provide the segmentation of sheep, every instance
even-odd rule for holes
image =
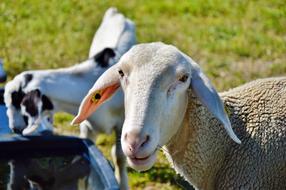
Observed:
[[[188,56],[173,46],[161,43],[137,44],[123,56],[118,63],[110,68],[98,79],[81,104],[78,115],[74,118],[73,123],[77,123],[84,119],[90,114],[90,110],[94,111],[121,86],[124,92],[125,100],[125,120],[123,125],[121,141],[124,154],[126,155],[129,166],[139,171],[146,170],[152,167],[156,159],[156,153],[161,147],[173,168],[197,189],[286,189],[286,77],[271,78],[258,80],[219,94],[217,92],[199,66]],[[99,93],[102,98],[96,101],[92,101]]]
[[[126,18],[114,8],[110,8],[106,12],[102,22],[94,37],[89,54],[90,58],[80,64],[71,67],[51,70],[26,71],[18,75],[5,86],[4,100],[7,107],[7,113],[9,120],[9,127],[14,131],[26,134],[31,134],[37,128],[34,121],[40,121],[39,117],[46,118],[44,123],[35,122],[39,126],[45,126],[53,112],[62,111],[75,115],[77,113],[79,104],[86,93],[92,86],[96,79],[106,70],[118,60],[120,56],[135,44],[136,40],[134,23],[130,20]],[[115,167],[116,177],[120,185],[121,189],[128,189],[127,173],[125,165],[125,158],[120,145],[120,136],[124,118],[123,92],[118,92],[111,100],[96,113],[92,115],[80,124],[80,137],[86,138],[90,136],[91,132],[96,133],[105,133],[110,134],[114,128],[117,140],[112,149],[112,155]],[[50,102],[49,109],[42,109],[47,108],[46,101],[40,101],[29,98],[30,94],[25,100],[38,104],[33,106],[39,109],[35,117],[29,112],[27,108],[28,103],[24,104],[23,100],[27,94],[32,91],[39,91],[38,97],[45,95]],[[26,118],[32,116],[35,118]]]

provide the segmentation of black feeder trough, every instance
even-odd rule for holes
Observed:
[[[8,125],[6,113],[6,107],[2,104],[0,108],[0,189],[7,189],[16,190],[20,189],[27,190],[43,189],[52,190],[82,190],[86,189],[91,190],[115,190],[119,189],[113,170],[108,162],[101,153],[90,140],[66,136],[22,136],[11,134]]]

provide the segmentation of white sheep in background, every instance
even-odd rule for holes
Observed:
[[[9,127],[14,131],[27,134],[31,133],[36,129],[35,125],[41,126],[45,126],[45,124],[38,125],[38,118],[41,114],[43,118],[49,118],[49,114],[45,115],[47,113],[53,113],[59,111],[63,111],[75,115],[84,96],[92,86],[99,76],[119,59],[121,55],[134,45],[136,41],[135,30],[135,26],[133,22],[125,17],[114,8],[110,8],[106,12],[101,25],[96,33],[89,53],[90,59],[72,67],[50,70],[27,71],[18,75],[5,86],[5,92],[4,97],[7,108],[7,113],[9,120]],[[122,189],[128,189],[127,173],[125,165],[125,157],[123,154],[120,143],[121,128],[124,120],[124,113],[123,92],[118,92],[106,105],[99,109],[100,111],[92,115],[80,125],[81,132],[80,137],[88,137],[89,132],[97,132],[110,133],[114,129],[116,132],[116,142],[112,152],[116,176]],[[46,96],[48,101],[31,101],[25,104],[22,101],[25,96],[35,96],[31,91],[35,91],[38,89],[40,93],[37,97],[42,96]],[[42,103],[32,106],[28,109],[27,106],[35,102]],[[39,112],[34,109],[41,110],[41,113],[32,115],[31,112]],[[33,100],[33,98],[29,97],[26,100]]]
[[[160,43],[149,43],[135,46],[124,55],[119,62],[104,73],[98,80],[83,101],[80,107],[80,112],[73,122],[77,123],[89,115],[89,110],[100,106],[114,91],[114,87],[121,85],[125,95],[125,119],[122,131],[121,143],[129,165],[137,170],[146,170],[152,167],[156,159],[156,152],[163,146],[163,150],[176,171],[186,178],[190,183],[198,189],[286,189],[286,77],[257,80],[223,93],[219,96],[207,77],[203,73],[197,64],[189,57],[173,46]],[[93,97],[102,94],[100,100],[92,103]],[[237,135],[232,131],[231,124]]]

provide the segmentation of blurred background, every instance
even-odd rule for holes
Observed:
[[[286,1],[280,0],[231,0],[227,1],[223,0],[167,0],[163,1],[141,0],[134,1],[122,0],[87,0],[83,1],[73,0],[52,0],[48,1],[32,0],[1,0],[0,5],[0,58],[4,63],[4,67],[8,75],[8,80],[12,79],[15,75],[25,70],[56,68],[70,66],[85,60],[88,56],[88,52],[93,36],[99,25],[105,11],[111,6],[117,7],[119,11],[135,22],[138,43],[160,41],[174,45],[192,57],[200,65],[219,91],[223,91],[254,79],[272,76],[286,76]],[[131,189],[183,189],[180,184],[181,178],[175,174],[164,157],[160,155],[159,160],[153,169],[148,172],[138,173],[129,168],[129,173]],[[72,116],[64,113],[56,114],[55,124],[59,133],[72,134],[77,134],[78,128],[69,126]],[[96,142],[106,156],[110,159],[110,147],[114,140],[113,136],[100,135]]]

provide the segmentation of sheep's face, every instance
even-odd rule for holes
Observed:
[[[21,133],[24,128],[26,127],[27,123],[27,117],[26,117],[22,115],[20,110],[14,108],[14,106],[9,106],[11,107],[7,107],[7,115],[9,119],[9,125],[10,129],[11,129],[16,133]]]
[[[156,159],[156,153],[159,148],[167,143],[178,130],[183,121],[187,105],[189,87],[196,94],[198,98],[223,124],[229,134],[235,141],[240,142],[232,131],[228,117],[224,110],[224,107],[216,91],[207,78],[201,71],[198,65],[187,56],[174,47],[160,43],[145,44],[136,45],[124,55],[119,62],[104,73],[98,80],[83,101],[80,107],[78,116],[74,119],[74,123],[80,122],[90,115],[94,111],[119,88],[119,83],[124,91],[125,107],[125,120],[123,126],[121,138],[122,149],[127,158],[129,165],[133,168],[140,171],[149,169],[154,163]]]
[[[146,51],[144,46],[135,48],[127,54],[122,60],[117,69],[125,96],[125,119],[123,127],[121,141],[123,150],[130,166],[138,170],[145,170],[150,168],[155,162],[157,149],[166,144],[177,131],[182,122],[183,117],[185,113],[187,102],[187,92],[190,82],[191,71],[189,63],[185,59],[182,54],[180,54],[176,48],[168,46],[164,46],[159,49],[156,45]],[[146,57],[141,57],[144,50]]]
[[[24,128],[26,127],[27,123],[27,117],[24,117],[21,113],[20,105],[22,100],[25,95],[25,93],[20,89],[21,90],[16,90],[14,89],[15,83],[10,81],[11,82],[8,82],[5,88],[4,96],[4,100],[7,108],[7,115],[9,119],[9,126],[13,131],[17,133],[21,133]],[[7,89],[11,89],[11,91],[7,90]]]

